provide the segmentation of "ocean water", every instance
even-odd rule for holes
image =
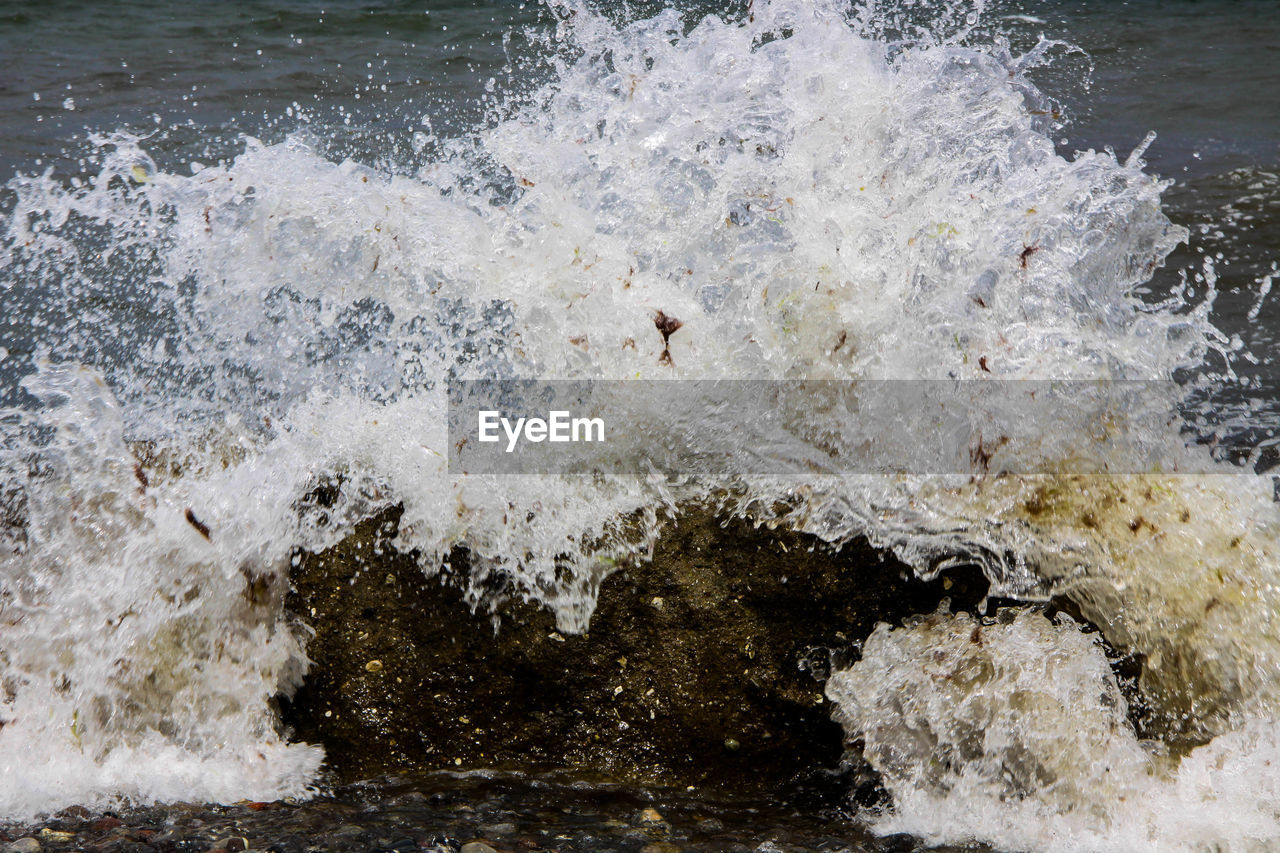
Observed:
[[[245,583],[279,591],[295,548],[323,548],[380,507],[403,503],[400,539],[430,570],[457,545],[554,612],[563,631],[585,629],[603,576],[662,533],[656,509],[699,501],[841,542],[863,535],[928,576],[959,561],[979,565],[1006,599],[1066,598],[1115,645],[1146,659],[1140,688],[1154,709],[1151,732],[1135,732],[1101,648],[1074,621],[1013,612],[988,624],[944,613],[878,630],[826,688],[842,723],[883,777],[893,805],[862,817],[874,831],[1030,850],[1267,849],[1280,845],[1280,519],[1271,472],[1277,417],[1274,277],[1280,258],[1280,8],[1269,2],[756,2],[723,6],[486,3],[0,4],[0,815],[19,819],[73,805],[307,796],[316,782],[322,750],[278,735],[270,700],[305,676],[305,643],[275,594],[244,596]],[[494,378],[763,379],[797,383],[769,420],[743,428],[741,456],[676,477],[485,477],[451,474],[446,426],[448,380]],[[1099,421],[1069,409],[1039,451],[1056,472],[1002,476],[1002,449],[978,448],[983,470],[957,477],[866,471],[847,399],[818,396],[801,379],[1143,380],[1183,382],[1179,416],[1153,419],[1112,411],[1155,464],[1119,477],[1083,473],[1075,462]],[[969,436],[939,434],[924,419],[884,422],[880,440],[907,450],[966,450]],[[655,410],[620,452],[634,459],[679,454],[683,437]],[[823,456],[801,476],[763,474],[752,453],[776,446]],[[299,499],[335,474],[344,487],[322,524]],[[653,326],[657,311],[684,324],[668,340]]]

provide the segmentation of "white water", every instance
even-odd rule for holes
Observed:
[[[733,488],[732,507],[815,532],[833,542],[864,534],[929,572],[954,555],[981,561],[1001,593],[1068,593],[1113,643],[1149,656],[1143,688],[1166,709],[1171,732],[1212,741],[1148,784],[1141,746],[1112,707],[986,712],[1058,779],[1027,786],[1014,806],[993,783],[1009,753],[979,749],[944,787],[885,771],[896,799],[885,826],[942,839],[985,838],[1009,846],[1083,848],[1280,842],[1276,771],[1265,765],[1280,673],[1275,528],[1280,521],[1268,482],[1248,475],[1075,478],[1071,440],[1091,427],[1067,413],[1052,443],[1064,473],[1036,478],[984,477],[841,476],[838,468],[802,481],[754,476],[746,453],[740,477],[693,470],[685,481],[449,477],[441,381],[448,375],[631,378],[1166,378],[1224,345],[1201,304],[1146,309],[1131,293],[1185,234],[1160,213],[1160,186],[1135,156],[1055,153],[1044,104],[1024,72],[1054,53],[1047,42],[1023,57],[967,36],[976,15],[963,6],[938,8],[932,33],[887,42],[897,25],[886,12],[786,1],[757,4],[752,22],[702,21],[687,34],[675,12],[619,29],[582,8],[558,31],[556,77],[530,101],[406,177],[322,159],[300,138],[268,147],[251,140],[234,162],[160,173],[137,138],[101,139],[102,169],[90,185],[66,188],[53,175],[12,181],[18,200],[2,221],[1,287],[27,287],[68,318],[41,335],[47,357],[25,386],[43,405],[4,413],[3,647],[0,651],[0,813],[21,817],[73,803],[301,796],[315,777],[320,751],[276,736],[267,699],[301,679],[305,632],[282,614],[282,588],[293,548],[325,546],[377,507],[402,502],[401,544],[422,550],[425,571],[459,543],[555,612],[565,631],[586,626],[598,584],[621,554],[646,548],[660,508]],[[1084,695],[1108,676],[1095,650],[1070,626],[1029,628],[1028,616],[984,645],[1012,667],[1003,679],[1051,697]],[[885,691],[895,647],[868,644],[865,673],[831,689],[854,736],[868,725],[855,709]],[[1114,797],[1095,796],[1096,760],[1060,759],[1074,726],[1108,727],[1106,742],[1086,743],[1125,767]],[[786,413],[790,439],[840,445],[847,424],[803,396]],[[344,477],[343,495],[324,520],[298,503],[323,477]],[[949,738],[958,715],[923,683],[920,714]],[[927,450],[940,441],[925,424],[894,424],[884,439]],[[155,339],[133,340],[118,318],[145,308],[162,318]],[[949,634],[920,626],[888,634],[945,651]],[[663,453],[662,413],[653,413],[635,452]],[[682,319],[665,364],[656,311]],[[102,371],[68,362],[66,352],[99,354]],[[1176,431],[1148,426],[1152,446],[1176,445]],[[1257,777],[1245,786],[1222,776],[1241,766]],[[617,520],[638,509],[647,523],[639,532]],[[1197,808],[1208,836],[1183,831]]]
[[[1139,742],[1125,716],[1125,704],[1101,649],[1066,616],[1052,622],[1038,613],[1005,611],[992,621],[939,613],[894,630],[882,623],[865,644],[863,661],[833,676],[826,687],[843,725],[865,737],[867,756],[882,773],[896,804],[892,813],[870,816],[882,832],[908,831],[939,842],[967,837],[984,838],[1005,849],[1054,850],[1270,849],[1275,839],[1280,783],[1272,767],[1280,757],[1280,744],[1273,724],[1257,721],[1194,750],[1178,763],[1157,743]]]

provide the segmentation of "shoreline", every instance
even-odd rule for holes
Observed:
[[[314,851],[429,851],[435,853],[757,853],[912,853],[991,850],[984,846],[930,846],[907,836],[876,837],[862,824],[834,809],[803,810],[778,802],[720,800],[691,792],[587,780],[566,770],[532,776],[492,771],[440,772],[411,776],[394,776],[342,786],[304,802],[248,802],[229,805],[181,803],[99,812],[73,806],[44,821],[30,824],[0,824],[0,851],[61,853],[74,850],[131,853],[268,851],[299,853]]]

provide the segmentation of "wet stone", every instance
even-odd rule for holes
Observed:
[[[110,853],[154,853],[156,848],[148,844],[142,842],[129,840],[123,840],[110,843],[101,848],[104,851],[110,851]]]
[[[516,825],[512,823],[498,823],[480,827],[482,832],[486,836],[504,836],[513,834],[517,829]]]
[[[348,824],[339,827],[331,834],[341,837],[349,837],[361,835],[365,830],[357,825]]]
[[[840,764],[845,752],[843,732],[833,720],[822,687],[832,659],[851,656],[876,623],[934,611],[945,596],[958,608],[977,605],[988,587],[975,573],[947,575],[926,583],[911,578],[905,566],[859,541],[836,550],[805,534],[764,529],[691,506],[664,527],[650,560],[634,560],[605,579],[587,632],[574,636],[558,631],[552,612],[525,599],[500,576],[486,580],[487,602],[474,609],[463,587],[471,572],[470,554],[459,548],[448,557],[449,571],[429,578],[417,556],[395,548],[401,507],[393,507],[359,524],[352,534],[324,552],[295,554],[286,608],[314,632],[305,647],[314,664],[296,696],[282,700],[283,722],[298,740],[324,745],[330,771],[342,783],[385,773],[442,769],[572,767],[644,784],[705,786],[742,793],[775,791]]]
[[[473,841],[465,844],[460,848],[460,853],[497,853],[496,849],[485,842],[479,841]]]

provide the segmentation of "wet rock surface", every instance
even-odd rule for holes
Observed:
[[[403,769],[577,767],[627,780],[751,793],[793,791],[821,802],[844,799],[850,788],[866,803],[877,798],[875,775],[855,760],[833,775],[844,753],[842,730],[831,719],[821,682],[832,662],[850,658],[877,623],[934,610],[945,596],[957,607],[974,607],[987,588],[977,573],[947,576],[926,584],[911,578],[906,567],[860,543],[835,550],[804,534],[770,531],[691,507],[665,529],[650,561],[627,565],[604,582],[588,633],[576,637],[557,632],[552,615],[539,605],[509,600],[495,612],[472,612],[455,580],[467,576],[466,553],[454,553],[450,571],[428,579],[413,556],[393,547],[400,511],[396,507],[362,523],[356,533],[322,554],[299,553],[286,606],[315,632],[306,649],[314,664],[302,690],[283,706],[283,718],[295,738],[324,745],[333,779],[343,782]]]
[[[927,848],[904,836],[877,838],[836,812],[804,813],[773,801],[715,799],[683,792],[587,781],[571,774],[437,773],[346,785],[306,803],[243,803],[226,806],[179,804],[96,814],[77,806],[35,826],[0,825],[0,850],[113,853],[194,853],[356,851],[411,853],[800,853],[905,853],[909,851],[955,851],[954,847]]]

